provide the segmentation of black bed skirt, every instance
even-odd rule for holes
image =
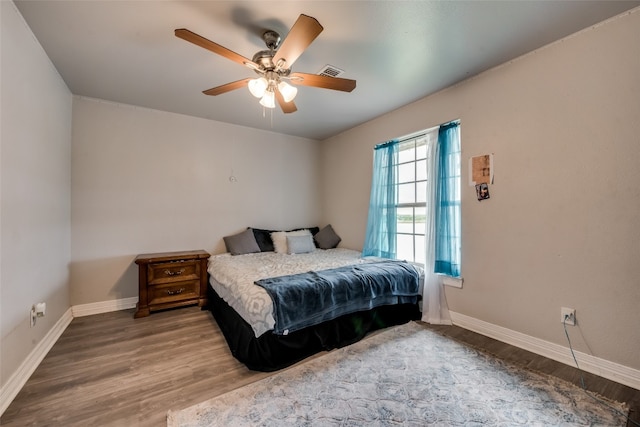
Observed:
[[[257,338],[250,325],[208,285],[208,308],[212,313],[222,331],[234,357],[246,365],[249,369],[268,372],[282,369],[318,352],[339,348],[359,341],[369,332],[395,325],[404,324],[411,320],[421,319],[418,304],[404,304],[378,307],[371,310],[345,315],[333,320],[282,336],[267,332]]]

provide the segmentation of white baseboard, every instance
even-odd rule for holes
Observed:
[[[454,312],[450,312],[453,324],[489,337],[571,366],[576,366],[569,348],[533,337],[502,327]],[[581,370],[585,371],[636,389],[640,391],[640,370],[631,368],[583,353],[573,350]]]
[[[0,416],[5,411],[50,350],[71,322],[73,319],[72,310],[70,307],[61,317],[31,352],[2,388],[0,392]]]
[[[105,301],[79,305],[75,305],[72,307],[73,317],[80,317],[97,314],[134,308],[135,308],[138,301],[138,297],[132,297],[115,300]]]

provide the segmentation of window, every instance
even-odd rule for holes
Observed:
[[[423,263],[425,253],[426,188],[427,184],[427,143],[433,143],[437,137],[437,129],[424,134],[404,140],[399,143],[396,168],[398,178],[397,182],[396,229],[396,247],[397,251],[396,258]]]
[[[458,121],[416,134],[398,141],[394,140],[377,146],[374,153],[374,171],[366,239],[362,254],[407,260],[413,262],[434,264],[434,272],[459,277],[461,240],[460,225],[461,212],[460,195],[460,137]]]

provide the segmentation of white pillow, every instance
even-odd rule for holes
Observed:
[[[271,233],[271,237],[274,245],[274,249],[276,253],[288,253],[287,236],[303,236],[307,235],[311,236],[311,232],[307,229],[302,230],[292,231],[286,232],[282,231],[276,232]]]
[[[288,254],[296,254],[309,253],[315,251],[316,248],[313,239],[314,238],[310,235],[297,236],[293,236],[287,235],[286,240],[287,240]]]

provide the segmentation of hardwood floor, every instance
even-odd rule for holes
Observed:
[[[268,375],[251,371],[233,358],[212,315],[197,306],[155,313],[148,317],[133,319],[134,310],[129,310],[75,318],[0,419],[1,426],[89,426],[166,426],[166,410],[184,408]]]
[[[219,329],[211,314],[195,306],[155,313],[148,317],[133,320],[134,309],[75,318],[0,419],[1,426],[164,426],[168,409],[181,409],[258,380],[271,374],[251,371],[233,358]],[[507,361],[531,369],[552,374],[579,385],[580,379],[576,369],[457,327],[424,325],[456,340],[491,353]],[[615,400],[628,402],[634,409],[640,408],[640,391],[585,373],[587,388]]]

